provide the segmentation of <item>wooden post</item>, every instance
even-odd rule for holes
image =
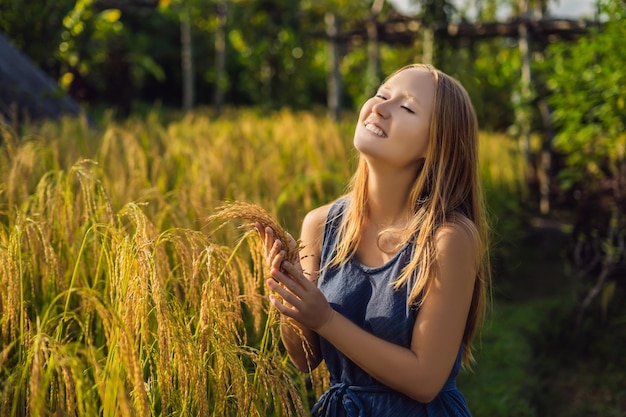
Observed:
[[[521,73],[520,88],[516,113],[516,120],[519,130],[519,143],[527,164],[526,175],[527,181],[531,180],[531,175],[533,164],[531,153],[530,139],[532,118],[530,109],[531,83],[532,80],[531,65],[530,40],[527,28],[528,14],[528,0],[520,0],[520,21],[518,27],[518,45],[521,57]]]
[[[423,38],[422,45],[422,63],[427,64],[433,64],[434,36],[434,31],[432,27],[425,25],[422,31]]]
[[[550,211],[550,195],[552,172],[552,143],[554,135],[552,125],[551,114],[547,100],[544,96],[539,102],[539,108],[545,131],[544,137],[542,139],[542,144],[538,172],[538,176],[540,196],[540,202],[539,207],[541,215],[548,215]]]
[[[552,159],[552,145],[554,134],[552,123],[550,108],[546,97],[544,96],[539,98],[538,105],[544,128],[544,135],[542,136],[541,145],[540,157],[537,168],[537,177],[539,185],[540,200],[539,203],[539,210],[541,215],[546,216],[550,213],[551,207]],[[545,6],[544,2],[537,1],[535,4],[533,17],[534,21],[543,19]],[[543,59],[543,48],[540,55]]]
[[[189,8],[185,7],[181,13],[180,21],[181,39],[181,60],[182,72],[183,94],[182,100],[183,108],[185,112],[192,110],[194,105],[194,75],[192,49],[191,21]]]
[[[328,48],[329,70],[327,96],[328,114],[331,119],[337,121],[340,119],[341,109],[341,77],[339,65],[340,61],[339,44],[338,46],[337,35],[339,31],[339,26],[336,15],[333,13],[329,12],[325,14],[326,32],[328,39]]]
[[[371,9],[370,17],[367,23],[367,28],[368,42],[367,46],[368,56],[368,61],[365,91],[365,97],[370,97],[374,94],[380,83],[379,54],[379,46],[377,20],[383,6],[384,0],[374,0]]]
[[[227,0],[220,0],[217,5],[217,28],[215,38],[215,85],[213,103],[216,115],[220,114],[222,110],[225,83],[226,65],[226,40],[227,6]]]

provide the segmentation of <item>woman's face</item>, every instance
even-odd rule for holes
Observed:
[[[433,74],[426,69],[418,68],[408,68],[397,73],[387,80],[378,90],[375,96],[366,101],[361,109],[354,137],[354,146],[371,162],[380,162],[401,168],[412,166],[425,157],[428,144],[429,132],[435,89]]]

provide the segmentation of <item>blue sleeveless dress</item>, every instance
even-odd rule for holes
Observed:
[[[322,270],[318,286],[334,309],[367,331],[383,339],[408,348],[410,344],[413,327],[418,311],[408,305],[408,292],[406,286],[394,291],[391,284],[411,258],[414,247],[408,242],[390,261],[379,267],[366,267],[353,258],[339,269],[335,267]],[[436,417],[466,417],[470,415],[465,399],[456,386],[455,380],[461,365],[462,347],[460,350],[449,377],[442,390],[432,402],[420,403],[378,382],[325,340],[320,338],[322,354],[330,374],[330,388],[320,398],[313,408],[311,415],[329,417],[417,417],[421,416]],[[347,201],[344,197],[333,204],[328,215],[324,233],[321,260],[322,266],[330,260],[336,245],[337,231]]]

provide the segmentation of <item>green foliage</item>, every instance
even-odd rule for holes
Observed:
[[[441,69],[456,78],[464,85],[471,97],[481,129],[489,131],[504,132],[513,124],[513,107],[511,101],[512,94],[519,81],[520,57],[517,47],[502,39],[493,39],[474,44],[472,48],[446,49],[440,52]]]
[[[583,277],[581,315],[601,293],[599,307],[604,311],[615,293],[611,277],[618,276],[626,265],[626,146],[626,73],[622,64],[626,58],[626,5],[621,1],[609,0],[600,4],[605,20],[603,27],[596,30],[588,37],[581,38],[574,46],[554,45],[548,50],[553,69],[548,78],[548,86],[551,90],[550,102],[554,109],[554,121],[559,130],[553,146],[563,157],[565,162],[558,175],[562,201],[574,205],[573,212],[575,250],[573,260],[579,274]]]
[[[254,1],[239,7],[231,7],[229,18],[246,24],[231,28],[228,38],[234,53],[243,59],[238,60],[238,80],[231,80],[232,94],[245,103],[262,103],[271,107],[279,107],[290,104],[300,108],[310,104],[307,85],[309,75],[324,68],[314,65],[316,43],[306,42],[306,33],[299,29],[300,25],[311,28],[310,14],[302,13],[299,2],[281,1],[270,1],[258,2]],[[289,86],[289,94],[285,94],[285,86]]]
[[[547,82],[552,92],[550,101],[554,108],[554,122],[560,130],[554,141],[555,148],[567,155],[567,166],[562,175],[562,186],[568,189],[588,176],[599,179],[608,176],[602,171],[601,164],[607,163],[610,171],[608,178],[618,176],[619,164],[623,163],[626,157],[626,73],[622,64],[626,58],[626,45],[624,41],[626,34],[626,9],[622,2],[614,1],[605,5],[609,18],[603,29],[594,31],[591,36],[581,38],[574,46],[568,45],[556,44],[551,47],[553,70]],[[608,7],[615,8],[609,13]]]
[[[63,28],[61,23],[64,17],[73,8],[74,0],[43,1],[33,2],[27,6],[27,2],[20,0],[1,0],[0,5],[0,29],[17,47],[23,51],[36,63],[55,78],[58,76],[59,64],[55,56],[50,52],[57,50]]]
[[[101,10],[105,4],[92,0],[54,2],[46,1],[42,8],[27,2],[4,0],[0,4],[0,26],[19,47],[89,109],[102,105],[114,107],[121,116],[128,115],[137,101],[180,107],[182,88],[180,16],[183,10],[190,15],[196,101],[200,104],[212,103],[218,80],[215,45],[219,21],[216,9],[226,4],[226,75],[219,79],[226,103],[237,105],[253,105],[276,109],[288,106],[301,110],[326,105],[328,46],[325,37],[325,14],[336,14],[342,34],[362,30],[371,13],[372,0],[350,1],[341,0],[307,1],[266,0],[262,1],[240,0],[222,1],[182,0],[160,1],[158,6],[140,6],[146,2],[132,1],[119,3],[119,9]],[[435,55],[438,65],[445,71],[456,76],[466,85],[474,100],[482,127],[492,130],[504,130],[510,124],[509,105],[511,77],[519,61],[513,54],[498,51],[507,47],[502,41],[478,43],[476,53],[468,54],[466,49],[450,42],[443,43]],[[366,42],[346,42],[341,47],[342,105],[349,110],[358,108],[368,93],[363,85],[367,72]],[[421,60],[421,42],[418,35],[413,45],[379,44],[381,77],[404,65]],[[450,3],[429,2],[422,12],[429,19],[450,21],[457,15]],[[390,2],[385,2],[377,20],[384,22],[392,13]],[[482,5],[485,14],[495,4]]]
[[[575,298],[571,297],[548,311],[549,315],[549,322],[544,322],[541,336],[533,341],[536,366],[541,382],[539,387],[540,393],[536,398],[536,404],[542,415],[556,415],[566,417],[614,417],[623,416],[626,409],[626,357],[622,354],[626,348],[626,328],[624,321],[617,318],[625,316],[626,310],[623,304],[612,303],[611,308],[613,312],[604,320],[600,311],[596,310],[591,312],[578,327],[571,312],[577,308]]]
[[[480,417],[535,417],[540,415],[534,403],[539,384],[539,375],[533,371],[534,361],[531,340],[539,334],[542,322],[546,319],[544,313],[545,307],[538,303],[530,304],[503,304],[497,303],[482,335],[477,356],[478,364],[474,373],[460,375],[459,384],[468,402],[473,416]]]
[[[60,79],[62,87],[68,89],[74,78],[74,73],[85,78],[92,68],[100,66],[105,63],[108,57],[106,44],[109,40],[122,32],[124,26],[120,20],[121,11],[116,9],[110,9],[99,12],[94,9],[94,0],[78,0],[70,11],[63,19],[63,30],[61,34],[61,41],[58,46],[57,53],[63,67]]]

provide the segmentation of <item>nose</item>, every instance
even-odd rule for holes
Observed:
[[[376,113],[378,115],[383,118],[385,118],[389,117],[388,100],[384,100],[386,101],[380,101],[376,103],[372,106],[372,112]]]

